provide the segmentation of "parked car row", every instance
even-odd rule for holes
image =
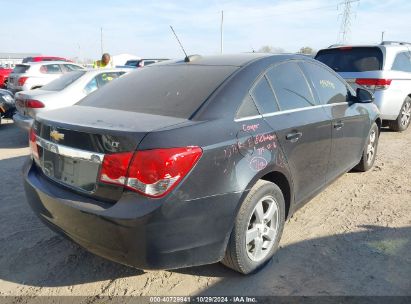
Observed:
[[[164,61],[168,60],[170,59],[164,59],[158,58],[156,59],[138,59],[128,60],[125,64],[126,67],[140,68],[148,65]]]
[[[73,105],[89,94],[100,88],[111,81],[130,71],[130,69],[118,69],[88,70],[78,69],[68,73],[36,90],[18,92],[15,96],[17,112],[13,118],[14,122],[20,127],[24,129],[29,130],[36,115],[41,112]]]
[[[23,63],[16,65],[12,72],[10,73],[7,85],[7,89],[13,92],[32,90],[39,88],[68,72],[85,69],[81,66],[73,63],[60,61],[51,61],[43,62],[38,62]]]
[[[127,74],[87,96],[73,106],[36,113],[29,109],[31,100],[50,97],[53,105],[66,98],[44,92],[69,83],[84,71],[76,71],[38,90],[16,95],[19,114],[35,117],[30,133],[31,157],[24,166],[24,185],[29,204],[46,225],[94,253],[123,264],[143,269],[167,269],[221,262],[238,272],[247,274],[257,270],[266,264],[277,250],[286,219],[342,174],[350,170],[367,171],[374,165],[382,121],[372,93],[361,87],[354,89],[340,76],[327,66],[306,56],[294,55],[276,55],[251,53],[242,55],[196,56],[149,65]],[[61,89],[63,96],[72,95]]]

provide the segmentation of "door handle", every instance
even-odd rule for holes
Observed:
[[[344,123],[340,121],[340,122],[335,123],[334,126],[335,129],[338,130],[342,129],[342,128],[344,125]]]
[[[286,140],[288,140],[294,143],[295,142],[297,142],[302,136],[302,132],[293,132],[286,135]]]

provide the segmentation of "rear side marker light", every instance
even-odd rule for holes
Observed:
[[[37,143],[37,137],[33,128],[31,128],[29,134],[29,146],[31,151],[31,155],[36,159],[39,159],[39,155]]]
[[[382,79],[364,78],[360,78],[356,79],[355,83],[364,87],[368,89],[372,89],[372,90],[376,89],[379,90],[388,89],[392,81],[391,79]]]
[[[198,147],[184,147],[180,148],[174,148],[158,149],[138,151],[133,155],[132,153],[122,153],[105,155],[100,175],[100,181],[107,183],[116,184],[149,197],[157,198],[164,196],[172,190],[192,169],[202,155],[202,149]]]

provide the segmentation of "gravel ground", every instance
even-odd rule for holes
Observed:
[[[286,224],[280,250],[265,269],[253,276],[243,276],[229,270],[218,264],[171,271],[141,271],[123,266],[93,255],[45,228],[28,207],[24,194],[20,169],[28,154],[27,135],[10,123],[0,126],[0,173],[2,177],[0,205],[0,295],[18,296],[18,302],[36,302],[36,295],[70,295],[85,296],[86,302],[92,302],[102,296],[127,295],[131,296],[148,295],[378,295],[411,295],[411,171],[409,162],[411,158],[411,129],[404,133],[382,132],[377,160],[374,168],[366,173],[347,173],[295,214]]]

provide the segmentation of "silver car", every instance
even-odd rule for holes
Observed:
[[[64,107],[73,105],[92,92],[103,86],[111,81],[132,70],[130,69],[106,69],[102,70],[79,70],[68,73],[44,86],[40,89],[19,92],[15,94],[15,100],[17,112],[13,117],[14,122],[22,129],[29,130],[36,115],[41,112]]]
[[[324,63],[340,74],[345,80],[353,86],[361,86],[373,92],[375,97],[375,102],[380,110],[384,124],[389,126],[392,130],[399,131],[403,131],[407,129],[410,123],[411,109],[411,44],[402,42],[385,41],[378,45],[350,46],[338,46],[320,50],[314,58]]]
[[[81,66],[70,62],[53,61],[42,62],[33,62],[16,65],[9,77],[7,85],[7,89],[15,93],[15,92],[36,89],[41,87],[60,77],[64,74],[72,71],[85,69]]]

